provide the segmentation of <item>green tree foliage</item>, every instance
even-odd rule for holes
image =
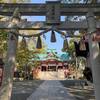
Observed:
[[[1,30],[0,33],[0,55],[4,55],[4,57],[7,50],[7,32],[5,30]]]
[[[74,43],[74,39],[70,39],[69,43],[69,47],[67,52],[69,52],[72,56],[75,50]]]
[[[74,57],[75,55],[74,56],[75,50],[74,43],[74,39],[70,39],[68,44],[68,48],[65,50],[62,49],[62,52],[65,52],[70,54],[70,56]]]
[[[23,66],[27,64],[29,61],[31,57],[32,53],[33,52],[29,51],[27,47],[25,48],[24,49],[22,45],[21,45],[18,47],[16,60],[17,60],[18,66],[19,69],[23,69]]]
[[[0,30],[0,55],[4,54],[3,55],[5,56],[7,49],[7,33],[9,33],[5,30]],[[0,3],[13,3],[24,2],[22,3],[26,2],[30,2],[32,0],[0,0]],[[0,20],[1,20],[6,17],[4,16],[0,16]]]
[[[32,50],[30,50],[27,45],[29,43],[24,41],[26,40],[23,41],[23,40],[20,42],[19,43],[17,53],[17,60],[16,58],[17,62],[17,66],[19,70],[24,70],[25,66],[36,67],[40,64],[39,63],[37,60],[38,59],[39,61],[39,58],[38,54],[46,52],[45,47],[44,47],[41,49],[32,48],[34,49]],[[34,42],[33,45],[35,45]],[[34,59],[34,61],[31,60]]]

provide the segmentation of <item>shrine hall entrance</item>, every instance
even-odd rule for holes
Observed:
[[[48,66],[48,71],[56,71],[57,67],[56,69],[56,66]]]
[[[38,78],[44,80],[61,80],[65,79],[64,74],[64,62],[59,61],[54,59],[48,59],[50,60],[41,61],[41,66],[39,66],[40,68],[40,70],[38,74]]]
[[[44,71],[42,72],[47,71],[57,71],[57,66],[47,66],[49,67],[45,66],[41,66],[41,71]]]

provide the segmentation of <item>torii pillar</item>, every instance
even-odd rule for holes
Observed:
[[[87,14],[87,22],[88,26],[89,40],[89,44],[90,54],[91,66],[93,78],[95,92],[95,96],[96,100],[100,100],[100,51],[98,43],[99,42],[93,41],[93,34],[92,33],[96,31],[96,26],[95,17],[92,11],[90,9],[89,12]]]
[[[11,98],[12,88],[13,82],[13,78],[14,70],[16,59],[16,53],[18,41],[18,35],[17,35],[19,31],[17,28],[17,24],[18,24],[16,19],[15,21],[16,18],[18,18],[17,15],[17,9],[16,9],[13,15],[13,21],[10,23],[10,27],[12,28],[16,28],[17,29],[12,29],[10,30],[8,34],[7,49],[7,54],[5,62],[4,71],[3,79],[2,86],[0,88],[0,100],[10,100]],[[15,18],[14,20],[14,16]]]
[[[15,35],[11,33],[9,33],[8,41],[8,45],[7,56],[4,69],[5,70],[4,73],[2,85],[0,89],[0,100],[10,100],[11,98],[12,86],[13,80],[13,76],[15,64],[16,52],[18,40],[18,36]]]

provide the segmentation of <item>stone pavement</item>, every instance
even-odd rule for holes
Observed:
[[[12,91],[11,100],[27,100],[27,99],[32,93],[36,91],[36,90],[40,85],[41,84],[45,81],[41,80],[26,80],[20,81],[18,80],[13,82],[13,87]]]
[[[30,97],[26,99],[28,100],[77,100],[71,95],[70,95],[66,88],[62,86],[62,84],[57,80],[48,80],[44,81],[34,93],[29,96]]]

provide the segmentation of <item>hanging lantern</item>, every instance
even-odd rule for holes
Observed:
[[[66,51],[69,47],[68,46],[68,42],[66,38],[63,43],[63,51]]]
[[[25,38],[24,37],[22,38],[21,47],[25,48],[27,45]]]
[[[39,49],[43,48],[42,47],[42,43],[41,38],[42,37],[38,36],[36,48]]]
[[[79,45],[80,43],[79,48],[81,51],[87,50],[86,49],[85,40],[84,42],[83,38],[81,41],[80,39]]]
[[[51,36],[51,42],[56,42],[56,38],[55,33],[52,29]]]

